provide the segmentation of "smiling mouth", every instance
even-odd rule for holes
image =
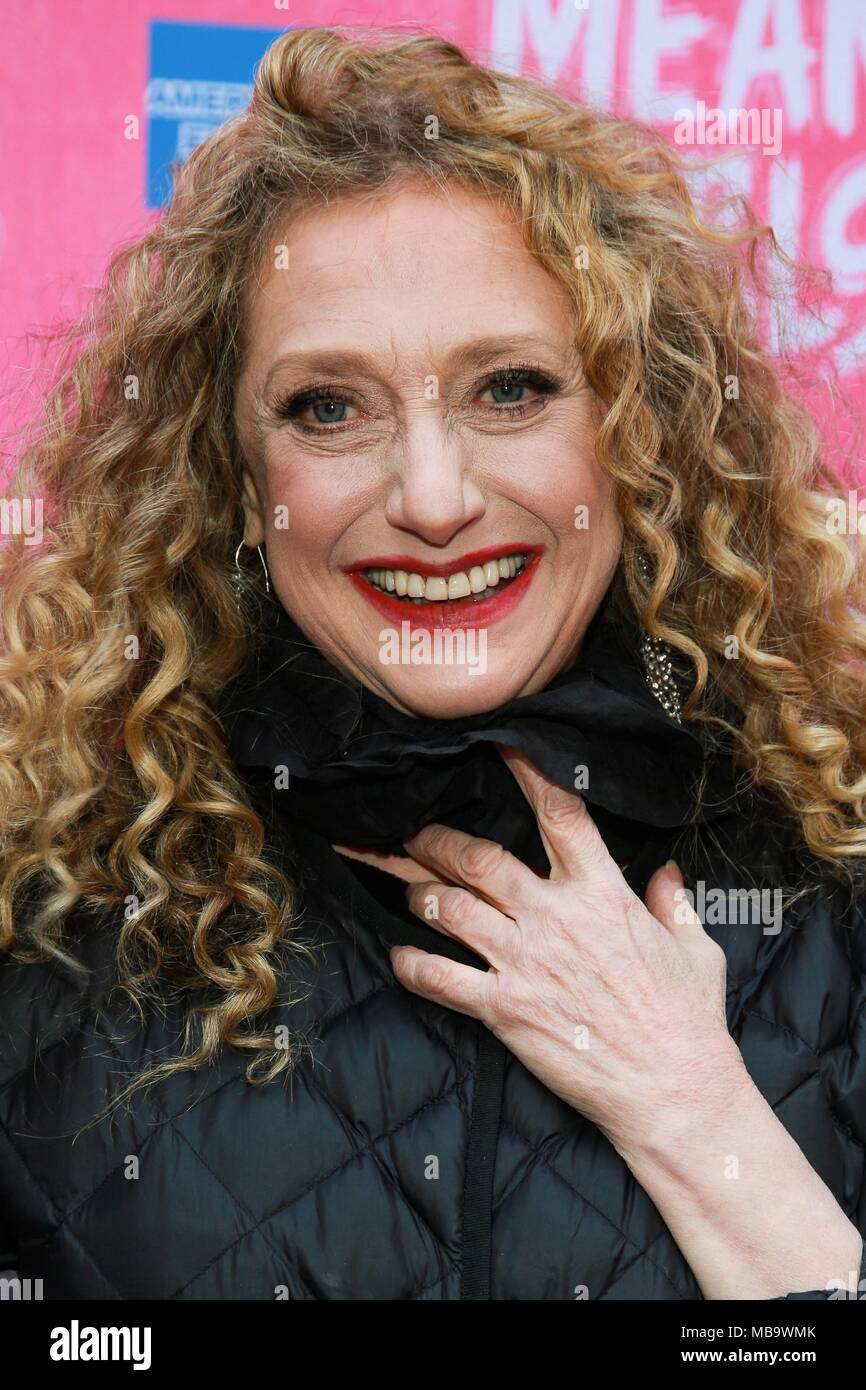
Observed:
[[[440,603],[464,603],[468,606],[489,599],[505,590],[525,570],[527,559],[526,552],[511,552],[466,570],[459,570],[447,576],[431,576],[399,569],[368,568],[358,571],[371,587],[391,598],[402,600],[408,605],[425,606]]]

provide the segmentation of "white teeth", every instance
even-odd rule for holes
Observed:
[[[484,569],[480,566],[473,566],[469,572],[469,578],[471,593],[476,594],[482,592],[487,586],[487,582]]]
[[[500,577],[499,564],[494,560],[485,564],[484,569],[488,586],[493,587],[498,585]]]
[[[526,556],[521,552],[474,566],[468,571],[458,571],[448,576],[424,576],[420,573],[376,568],[364,571],[365,576],[375,587],[405,598],[430,602],[439,602],[483,595],[521,572],[525,567]]]

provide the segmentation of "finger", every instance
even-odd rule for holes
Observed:
[[[455,962],[410,946],[399,946],[391,949],[390,958],[396,977],[407,989],[431,1001],[472,1017],[485,1021],[489,992],[490,973]]]
[[[495,745],[517,781],[534,811],[544,846],[551,864],[550,880],[575,879],[601,869],[619,871],[581,797],[559,786],[543,774],[517,749]]]
[[[515,924],[513,920],[465,889],[433,880],[410,884],[407,890],[407,904],[412,912],[429,924],[453,939],[461,942],[493,964],[504,965]]]
[[[678,866],[671,860],[654,872],[648,884],[645,899],[648,910],[671,934],[684,940],[695,939],[704,934],[704,928],[699,916],[695,911]]]
[[[479,838],[440,824],[430,824],[404,842],[404,846],[414,859],[457,885],[470,889],[494,907],[515,919],[519,913],[529,911],[538,905],[543,881],[532,870],[493,841]]]

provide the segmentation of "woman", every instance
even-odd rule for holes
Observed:
[[[180,171],[165,219],[115,259],[83,344],[16,479],[21,499],[43,489],[55,512],[38,547],[17,536],[4,552],[1,1201],[6,1259],[53,1298],[710,1299],[848,1296],[864,1273],[866,1098],[862,865],[866,856],[862,569],[826,521],[835,483],[819,461],[815,428],[784,394],[757,343],[746,288],[767,232],[700,222],[673,154],[646,130],[476,65],[439,38],[348,37],[315,28],[284,34],[263,59],[250,109],[206,140]]]

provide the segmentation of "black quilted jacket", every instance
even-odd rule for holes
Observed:
[[[0,1263],[42,1282],[45,1299],[517,1299],[688,1300],[702,1297],[696,1281],[652,1203],[597,1128],[550,1093],[475,1020],[423,1000],[394,981],[388,946],[408,941],[480,966],[478,958],[404,912],[401,889],[384,874],[341,858],[316,834],[286,827],[276,813],[272,828],[303,876],[303,932],[316,948],[315,962],[296,967],[272,1020],[306,1032],[313,1050],[288,1087],[279,1081],[255,1088],[244,1080],[245,1058],[231,1051],[205,1073],[175,1076],[71,1142],[111,1092],[158,1050],[176,1046],[178,1017],[171,1007],[139,1028],[110,996],[112,924],[77,918],[75,954],[91,968],[86,976],[56,965],[0,965]],[[862,907],[846,890],[813,883],[789,910],[778,935],[754,925],[708,927],[728,954],[729,1025],[757,1085],[852,1220],[866,1233],[866,928]],[[792,860],[774,818],[722,819],[678,849],[688,879],[738,887],[748,865],[763,885],[792,882]],[[656,848],[630,871],[639,886],[661,859]]]

